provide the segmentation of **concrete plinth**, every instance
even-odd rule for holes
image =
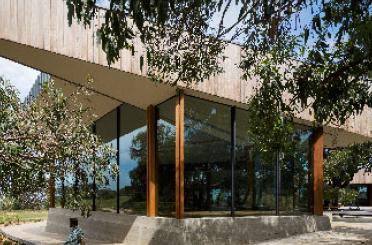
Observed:
[[[69,230],[68,225],[70,217],[78,217],[80,225],[88,238],[100,240],[114,243],[133,244],[154,244],[152,245],[178,244],[250,244],[268,240],[286,237],[297,234],[319,231],[331,230],[330,219],[326,216],[279,216],[239,217],[233,218],[229,217],[211,218],[189,218],[181,220],[170,218],[137,216],[99,212],[95,212],[88,218],[80,217],[79,212],[75,212],[63,209],[50,209],[47,224],[46,231],[61,234],[66,234]]]

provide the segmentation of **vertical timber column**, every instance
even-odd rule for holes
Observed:
[[[147,217],[155,217],[157,214],[157,188],[156,167],[156,159],[155,155],[156,149],[156,113],[154,105],[150,105],[147,109]]]
[[[313,183],[313,215],[323,215],[323,154],[324,142],[323,127],[318,127],[320,128],[315,128],[313,134],[311,142],[312,146],[312,163]]]
[[[176,102],[176,109],[175,113],[176,121],[176,161],[176,169],[175,167],[176,173],[176,189],[175,187],[176,193],[176,219],[184,219],[184,96],[183,91],[179,91]]]

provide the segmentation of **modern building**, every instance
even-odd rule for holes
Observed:
[[[31,103],[37,96],[41,91],[44,83],[50,80],[50,76],[48,74],[41,72],[37,77],[29,93],[25,99],[24,100],[23,104],[25,104],[26,105]]]
[[[296,116],[297,129],[294,136],[297,140],[297,147],[293,154],[284,155],[278,166],[276,162],[276,152],[264,153],[252,142],[253,131],[249,128],[250,119],[246,112],[248,99],[254,94],[255,80],[243,81],[238,65],[241,55],[241,47],[230,43],[224,52],[227,57],[223,64],[225,72],[204,82],[187,86],[181,83],[171,86],[164,84],[155,84],[146,77],[146,67],[140,69],[141,48],[132,56],[130,51],[122,50],[120,60],[109,69],[104,53],[95,39],[95,27],[100,24],[101,18],[97,18],[92,26],[86,29],[74,21],[70,28],[67,21],[65,1],[55,0],[0,0],[0,56],[7,58],[49,74],[66,93],[78,86],[85,86],[87,73],[96,81],[89,89],[95,93],[88,104],[99,118],[91,121],[96,133],[102,136],[103,140],[118,149],[119,178],[105,187],[98,187],[98,194],[92,205],[94,210],[113,210],[121,213],[143,215],[150,217],[161,216],[181,219],[191,217],[308,214],[323,215],[323,147],[335,148],[372,139],[372,111],[369,107],[359,116],[349,119],[344,127],[329,126],[322,128],[312,128],[313,117],[306,111]],[[100,9],[99,16],[103,16],[104,10]]]
[[[372,173],[364,170],[360,170],[359,172],[355,174],[353,179],[350,184],[350,187],[357,190],[359,193],[358,200],[357,198],[356,204],[360,206],[372,206]]]

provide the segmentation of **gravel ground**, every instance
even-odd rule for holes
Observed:
[[[354,244],[352,245],[365,244],[372,244],[372,218],[343,218],[333,222],[332,225],[332,231],[327,231],[311,233],[304,234],[283,239],[280,239],[262,243],[259,245],[293,245],[316,244],[345,245]]]

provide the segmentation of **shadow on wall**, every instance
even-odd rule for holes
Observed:
[[[73,217],[78,218],[79,227],[80,226],[84,232],[86,238],[96,240],[105,241],[108,243],[115,243],[123,241],[127,235],[131,228],[137,216],[127,215],[119,215],[115,213],[107,212],[95,212],[93,211],[91,216],[87,218],[81,216],[80,210],[75,211],[59,208],[49,209],[46,231],[54,233],[62,234],[67,236],[70,231],[69,224],[69,219]]]

